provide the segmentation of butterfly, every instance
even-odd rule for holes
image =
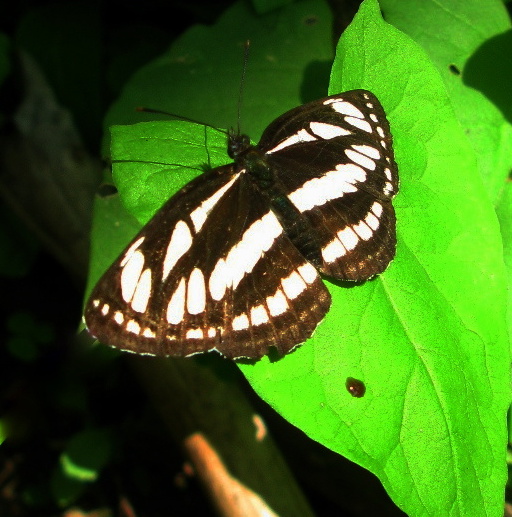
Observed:
[[[96,284],[85,307],[84,317],[89,332],[101,342],[131,352],[161,356],[189,356],[215,349],[228,358],[259,359],[274,347],[281,356],[291,351],[311,336],[330,308],[331,296],[320,275],[337,280],[363,281],[383,272],[394,257],[396,245],[395,214],[392,201],[399,188],[398,171],[394,158],[390,128],[381,104],[373,94],[365,90],[353,90],[313,101],[288,111],[269,124],[257,145],[251,145],[249,138],[232,130],[228,132],[228,153],[234,162],[205,172],[186,185],[168,200],[142,229]]]

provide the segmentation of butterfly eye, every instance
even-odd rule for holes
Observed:
[[[234,134],[230,133],[228,137],[228,156],[236,161],[237,157],[241,155],[244,151],[250,148],[250,140],[247,135],[239,134]]]
[[[228,154],[235,162],[207,171],[188,184],[165,204],[138,234],[95,286],[85,309],[85,320],[90,333],[106,344],[137,353],[164,356],[185,356],[215,350],[230,358],[260,358],[274,348],[281,354],[289,353],[311,336],[330,308],[331,298],[320,274],[338,280],[363,281],[383,272],[395,255],[395,213],[391,202],[399,187],[390,131],[383,109],[376,97],[368,91],[356,90],[314,101],[286,112],[268,126],[257,146],[251,146],[249,137],[228,131]],[[365,385],[353,379],[346,388],[357,397]]]

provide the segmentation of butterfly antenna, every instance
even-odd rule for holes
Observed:
[[[238,103],[237,126],[237,133],[240,134],[241,132],[240,126],[241,116],[241,110],[243,95],[244,85],[249,55],[250,44],[250,40],[246,40],[244,47],[244,55],[242,71],[240,85]]]
[[[154,109],[146,107],[137,107],[135,111],[141,112],[165,115],[175,119],[189,122],[208,127],[217,131],[223,134],[227,134],[227,131],[219,128],[207,123],[197,121],[197,120],[184,116],[168,112],[161,110]]]

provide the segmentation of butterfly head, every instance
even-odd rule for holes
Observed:
[[[250,140],[247,135],[241,134],[233,129],[228,132],[228,153],[229,157],[235,160],[239,156],[251,146]]]

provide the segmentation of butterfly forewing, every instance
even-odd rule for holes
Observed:
[[[395,251],[395,216],[391,201],[398,189],[398,179],[388,122],[378,101],[370,92],[356,90],[309,103],[285,113],[267,127],[258,146],[249,146],[243,137],[231,136],[231,151],[236,163],[214,169],[193,180],[168,201],[141,231],[96,285],[86,306],[85,319],[89,331],[101,341],[124,350],[155,355],[187,356],[214,349],[231,358],[259,358],[274,347],[283,355],[310,337],[330,307],[330,295],[317,272],[345,280],[365,280],[383,271],[392,259]]]

